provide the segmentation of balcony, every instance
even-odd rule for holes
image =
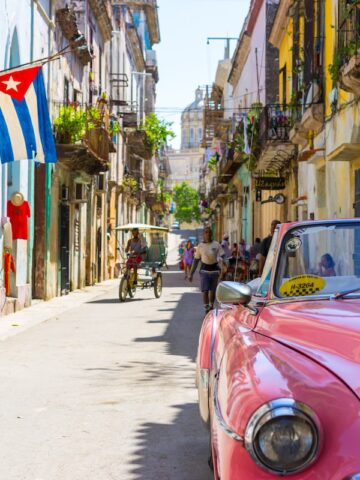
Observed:
[[[242,153],[236,152],[232,149],[229,149],[228,153],[222,157],[219,163],[219,178],[220,182],[225,184],[229,183],[232,178],[240,167],[244,162],[244,157]]]
[[[209,205],[210,204],[214,201],[225,196],[226,196],[227,187],[224,183],[220,183],[220,179],[216,178],[218,177],[213,177],[211,184],[210,189],[208,196]]]
[[[57,9],[55,15],[56,20],[64,36],[68,42],[74,54],[85,67],[92,59],[90,49],[84,36],[79,29],[79,22],[76,14],[74,8],[64,7],[66,8]]]
[[[127,145],[129,152],[136,155],[144,160],[149,160],[152,158],[153,154],[151,147],[148,142],[145,131],[139,129],[130,132],[127,137]]]
[[[111,40],[112,30],[112,8],[110,0],[89,0],[90,5],[97,22],[99,28],[105,41]]]
[[[279,170],[286,166],[290,161],[294,154],[294,146],[290,140],[290,132],[293,125],[292,113],[288,105],[267,105],[263,110],[260,117],[260,145],[261,151],[259,159],[257,163],[257,170],[264,171],[269,170]]]
[[[135,64],[135,68],[137,72],[143,72],[146,67],[141,39],[140,38],[136,26],[132,23],[126,23],[126,30],[127,36],[130,42],[133,54]]]
[[[158,6],[156,0],[111,0],[112,5],[121,5],[126,6],[132,9],[143,9],[145,12],[147,20],[147,24],[149,29],[150,40],[151,44],[155,44],[160,42],[160,32],[158,14]]]
[[[110,166],[110,153],[115,152],[115,148],[109,133],[108,116],[105,110],[99,106],[82,108],[78,106],[64,105],[59,108],[59,113],[54,122],[55,126],[56,146],[59,161],[71,171],[82,171],[91,175],[96,175],[100,173],[108,171]]]
[[[219,86],[213,85],[212,87],[206,86],[206,90],[204,102],[204,131],[202,147],[211,147],[214,139],[217,135],[217,131],[224,119],[224,110],[222,102],[223,91]]]
[[[151,74],[153,78],[156,83],[159,81],[158,67],[156,51],[154,50],[146,50],[146,72]]]
[[[307,107],[302,117],[300,123],[301,128],[302,127],[303,131],[308,131],[306,132],[313,131],[318,132],[323,127],[324,123],[324,103],[313,103]]]
[[[338,62],[342,63],[340,67],[339,76],[339,82],[342,89],[355,95],[360,95],[360,13],[355,4],[349,3],[351,8],[340,23],[338,34]],[[334,59],[334,65],[336,65],[335,58]]]

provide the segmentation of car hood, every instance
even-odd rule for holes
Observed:
[[[360,355],[360,299],[343,299],[341,300],[319,300],[281,303],[266,306],[262,311],[256,326],[257,332],[277,340],[286,345],[303,353],[328,369],[345,383],[360,399],[360,377],[359,373]]]

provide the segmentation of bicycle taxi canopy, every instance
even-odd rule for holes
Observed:
[[[115,230],[126,231],[124,232],[130,231],[134,229],[138,229],[140,231],[138,232],[155,233],[168,233],[169,229],[165,227],[162,227],[153,225],[138,223],[130,223],[125,225],[116,227]]]

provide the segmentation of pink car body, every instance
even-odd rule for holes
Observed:
[[[269,480],[279,476],[291,476],[295,480],[360,480],[360,297],[343,299],[327,298],[303,299],[295,300],[274,298],[272,287],[270,293],[259,301],[254,296],[249,306],[235,305],[209,313],[204,321],[200,336],[197,361],[197,382],[201,415],[210,430],[214,478],[218,480]],[[255,412],[271,402],[293,401],[310,409],[319,434],[319,442],[311,462],[299,472],[273,472],[257,462],[246,447],[247,428]],[[282,224],[279,231],[276,252],[284,235],[295,224]],[[271,287],[274,283],[275,267],[270,282]]]

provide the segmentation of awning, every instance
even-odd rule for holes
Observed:
[[[168,233],[169,229],[165,227],[162,227],[153,225],[137,223],[130,223],[125,225],[116,227],[115,230],[124,231],[130,231],[134,229],[138,229],[140,232],[155,233]]]

